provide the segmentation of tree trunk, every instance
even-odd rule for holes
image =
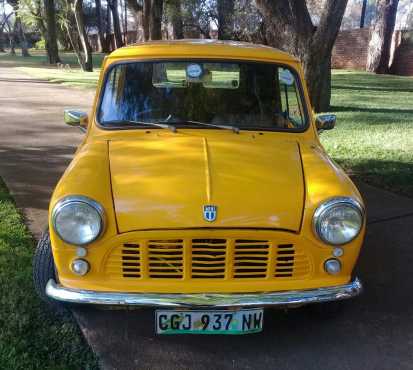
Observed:
[[[218,20],[218,39],[229,40],[233,38],[234,26],[234,0],[217,0]]]
[[[171,15],[171,22],[173,30],[173,38],[176,39],[184,39],[183,28],[182,11],[182,7],[181,0],[171,0],[170,2],[169,0],[169,4]]]
[[[101,0],[95,0],[96,16],[96,24],[97,28],[100,47],[99,51],[102,52],[107,52],[105,49],[106,44],[105,41],[102,23],[102,13]]]
[[[22,55],[24,57],[29,57],[30,55],[28,51],[28,45],[26,37],[24,31],[20,16],[17,16],[16,14],[15,24],[16,22],[16,31],[18,35],[20,43]]]
[[[12,30],[11,30],[9,38],[10,38],[10,55],[16,55],[15,49],[16,45],[17,33],[17,26],[16,21],[14,21]]]
[[[127,45],[128,43],[128,13],[127,4],[127,0],[124,0],[124,44]]]
[[[152,0],[151,10],[150,15],[150,39],[153,40],[161,40],[162,38],[162,27],[163,5],[163,0]]]
[[[114,33],[116,45],[116,48],[120,48],[124,45],[123,40],[120,22],[118,7],[118,0],[109,0],[108,3],[109,6],[112,14],[113,22]]]
[[[112,44],[111,29],[111,14],[109,6],[107,6],[106,11],[106,26],[105,45],[105,49],[109,52],[113,50]]]
[[[137,0],[126,0],[128,8],[132,13],[135,21],[136,29],[136,40],[139,41],[141,40],[142,36],[140,32],[140,26],[144,27],[143,26],[144,21],[143,16],[143,5]]]
[[[372,30],[368,50],[367,64],[366,67],[367,71],[383,74],[388,72],[389,67],[390,53],[392,37],[395,25],[398,4],[398,0],[377,0],[377,15],[375,23]]]
[[[58,50],[57,38],[56,21],[56,16],[54,0],[44,0],[44,4],[46,23],[46,38],[47,52],[48,60],[49,64],[54,64],[62,62],[59,57]]]
[[[11,12],[10,14],[9,14],[3,18],[2,22],[0,25],[0,52],[6,52],[4,48],[5,42],[4,30],[6,26],[7,24],[8,26],[8,20],[12,14]]]
[[[14,13],[14,24],[12,34],[10,41],[10,45],[11,49],[10,54],[15,55],[15,50],[16,40],[19,39],[23,58],[30,56],[28,49],[28,45],[19,13],[19,5],[17,1],[8,1],[9,5],[11,5],[13,9]]]
[[[265,25],[265,38],[269,45],[282,49],[299,58],[303,65],[304,73],[313,109],[316,112],[329,110],[331,92],[330,85],[330,78],[331,52],[340,27],[348,0],[326,0],[316,29],[313,24],[305,0],[257,0],[257,5],[262,14]]]
[[[84,71],[91,72],[93,71],[92,54],[90,45],[88,41],[87,34],[85,28],[83,8],[83,0],[75,0],[72,4],[72,8],[74,13],[79,37],[83,52],[83,63],[81,63],[81,66]]]
[[[80,65],[82,69],[83,71],[85,67],[84,65],[84,61],[83,56],[79,48],[77,31],[75,31],[70,20],[65,20],[64,23],[70,43],[75,54],[78,60],[79,65]]]
[[[150,39],[150,17],[152,5],[152,0],[144,0],[144,8],[143,13],[144,11],[143,20],[143,26],[144,40],[147,41]]]
[[[1,27],[0,30],[0,52],[3,53],[5,52],[4,45],[4,36],[3,27]]]
[[[360,21],[360,28],[364,28],[365,22],[366,9],[367,5],[367,0],[361,0],[363,1],[362,6]]]

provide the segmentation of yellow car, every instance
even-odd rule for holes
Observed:
[[[318,132],[335,127],[335,115],[313,115],[300,64],[296,58],[273,48],[245,43],[204,40],[179,40],[138,44],[116,50],[104,60],[95,100],[90,115],[77,111],[65,110],[65,120],[69,125],[78,126],[86,132],[84,140],[57,186],[51,199],[48,231],[39,242],[34,261],[34,282],[40,296],[52,303],[60,302],[155,307],[155,329],[159,334],[186,333],[237,334],[261,331],[263,324],[263,308],[268,307],[294,307],[349,298],[361,293],[362,285],[352,274],[363,240],[365,225],[365,211],[360,194],[349,178],[327,155],[319,141]]]

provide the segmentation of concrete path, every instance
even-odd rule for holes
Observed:
[[[357,273],[366,285],[364,294],[346,305],[346,309],[336,318],[323,318],[310,315],[307,310],[279,311],[267,311],[265,319],[265,331],[261,334],[235,337],[177,336],[156,337],[153,333],[153,310],[119,311],[106,311],[87,308],[75,312],[87,340],[99,356],[105,369],[327,369],[413,369],[413,273],[413,200],[400,197],[364,184],[358,184],[367,203],[369,226]],[[54,186],[70,159],[82,136],[76,129],[65,127],[62,121],[62,108],[69,106],[87,109],[90,105],[92,94],[30,79],[0,67],[0,173],[26,215],[31,228],[37,236],[46,223],[48,200]]]
[[[78,129],[67,126],[63,123],[63,109],[69,107],[75,107],[86,110],[90,108],[94,94],[90,91],[72,89],[43,81],[32,79],[28,76],[14,71],[0,64],[0,176],[5,180],[19,207],[23,208],[28,224],[33,232],[37,236],[41,233],[46,225],[48,204],[51,192],[58,180],[70,161],[75,149],[82,139],[82,133]]]

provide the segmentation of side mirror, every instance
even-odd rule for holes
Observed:
[[[64,121],[67,125],[75,127],[79,127],[82,131],[86,131],[88,123],[88,117],[87,113],[80,111],[65,109],[64,112]]]
[[[320,114],[316,116],[316,126],[318,131],[329,130],[333,129],[335,127],[336,119],[336,115],[332,114]]]

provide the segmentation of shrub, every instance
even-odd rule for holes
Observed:
[[[41,39],[34,44],[34,48],[38,50],[45,50],[46,48],[46,44],[45,46],[46,42],[45,39],[41,38],[43,39]]]

